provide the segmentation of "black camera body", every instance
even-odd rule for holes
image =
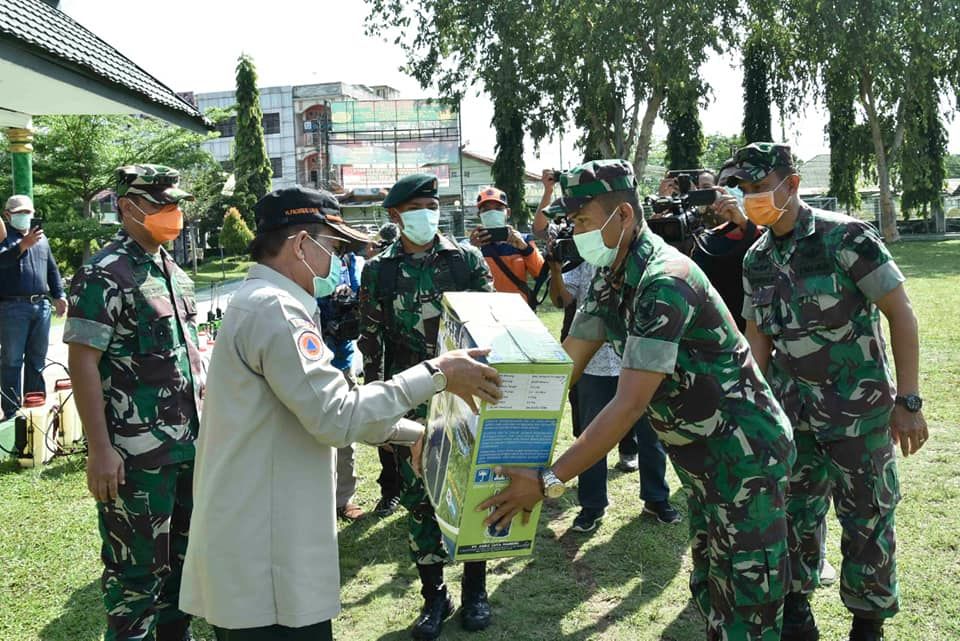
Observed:
[[[354,291],[345,291],[333,294],[331,298],[332,306],[331,318],[323,324],[323,333],[325,337],[337,342],[344,342],[358,339],[361,332],[361,319],[360,304],[358,296]]]
[[[545,251],[545,260],[558,263],[564,266],[564,272],[574,268],[582,262],[582,261],[573,239],[574,231],[574,224],[565,217],[560,216],[548,225],[547,233],[548,240]]]
[[[699,208],[713,204],[717,195],[716,190],[709,189],[705,190],[689,190],[673,197],[648,197],[644,203],[653,210],[653,214],[646,221],[651,230],[668,243],[687,254],[693,248],[694,235],[702,231],[704,226]]]

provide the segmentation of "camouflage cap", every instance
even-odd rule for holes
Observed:
[[[549,209],[553,209],[555,205],[562,206],[565,214],[573,213],[581,208],[595,197],[602,194],[626,191],[636,191],[637,183],[631,164],[623,159],[605,159],[585,163],[561,174],[560,183],[564,197],[553,203]]]
[[[568,212],[564,202],[564,198],[561,197],[552,201],[550,205],[542,210],[548,217],[554,217],[564,215]]]
[[[764,142],[756,142],[739,149],[734,156],[735,170],[727,175],[731,178],[748,182],[757,182],[762,180],[775,169],[779,168],[794,169],[793,161],[790,146],[782,143]]]
[[[382,203],[383,208],[393,208],[417,197],[438,198],[438,179],[434,174],[416,173],[404,177],[395,183]]]
[[[116,192],[118,197],[137,195],[155,204],[167,204],[178,203],[183,200],[194,201],[194,196],[176,187],[180,179],[179,171],[166,166],[150,164],[137,164],[119,167],[116,171],[117,179],[117,187]]]

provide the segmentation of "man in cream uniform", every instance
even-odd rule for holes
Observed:
[[[386,381],[350,389],[340,372],[331,365],[332,354],[324,346],[315,299],[329,294],[339,282],[337,252],[368,239],[342,221],[336,199],[330,193],[297,187],[271,192],[255,205],[258,231],[250,249],[256,264],[230,303],[212,356],[196,458],[194,482],[194,510],[180,599],[181,610],[203,617],[214,626],[218,641],[244,641],[257,639],[332,640],[330,620],[339,613],[339,570],[335,516],[334,449],[356,441],[403,444],[419,452],[423,427],[400,417],[444,388],[474,404],[474,397],[494,403],[500,396],[497,371],[472,359],[486,355],[487,350],[456,351],[415,366]]]

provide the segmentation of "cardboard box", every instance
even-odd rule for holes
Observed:
[[[518,515],[506,530],[498,532],[482,524],[489,512],[476,512],[476,506],[509,484],[509,479],[495,475],[493,469],[497,465],[542,468],[551,462],[573,364],[556,339],[552,336],[519,294],[445,293],[438,342],[440,353],[461,348],[492,347],[488,362],[498,370],[503,380],[504,397],[498,405],[483,404],[479,417],[460,398],[446,392],[433,397],[429,412],[423,464],[425,483],[443,534],[445,548],[455,561],[465,561],[531,555],[541,509],[539,504],[525,527]]]

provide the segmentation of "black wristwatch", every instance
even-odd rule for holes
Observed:
[[[923,405],[923,401],[921,397],[915,394],[910,394],[902,396],[898,395],[895,399],[895,403],[904,407],[911,413],[915,413],[921,410]]]

